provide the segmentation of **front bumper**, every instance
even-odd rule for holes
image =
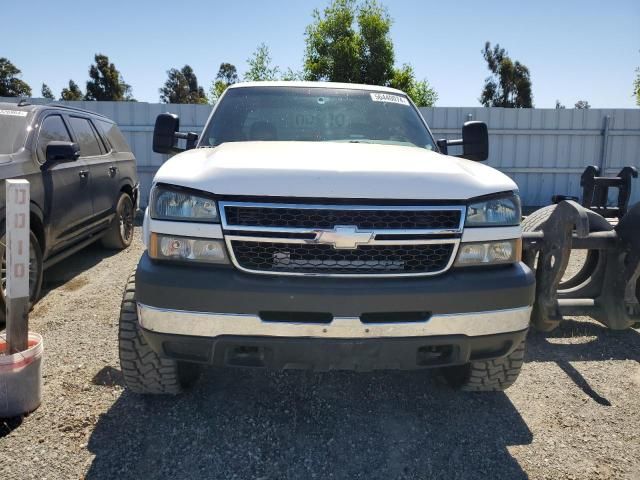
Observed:
[[[160,354],[177,359],[222,365],[267,366],[276,368],[349,369],[366,370],[382,368],[412,369],[465,363],[471,360],[500,357],[509,354],[524,338],[528,327],[535,286],[534,274],[523,264],[493,269],[454,269],[440,276],[390,279],[351,279],[255,276],[229,268],[202,268],[152,262],[145,253],[139,264],[136,276],[136,293],[140,325],[148,343]]]

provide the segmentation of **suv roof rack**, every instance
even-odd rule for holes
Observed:
[[[49,103],[45,105],[51,107],[61,108],[74,111],[90,114],[105,118],[106,119],[111,121],[106,115],[89,110],[71,106],[62,104],[54,103]]]

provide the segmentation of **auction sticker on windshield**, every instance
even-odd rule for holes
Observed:
[[[409,101],[405,97],[398,95],[382,93],[370,93],[371,97],[373,101],[378,102],[394,103],[409,106]]]
[[[10,110],[0,110],[0,115],[12,116],[25,117],[27,116],[28,112],[24,111]]]

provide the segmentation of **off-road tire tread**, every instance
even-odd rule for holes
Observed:
[[[524,362],[525,346],[524,339],[513,352],[505,357],[497,359],[484,361],[472,361],[467,365],[468,373],[465,379],[457,386],[459,390],[474,392],[502,391],[514,384],[520,373]]]
[[[180,379],[180,373],[177,361],[160,357],[156,352],[152,350],[142,335],[138,323],[137,310],[135,294],[135,270],[129,278],[124,293],[121,307],[119,327],[119,349],[120,363],[126,387],[137,394],[176,395],[184,391]]]

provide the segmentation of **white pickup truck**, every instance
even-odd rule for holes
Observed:
[[[403,92],[383,87],[333,83],[265,82],[231,85],[214,108],[201,135],[180,132],[177,115],[160,114],[154,132],[154,152],[175,153],[156,173],[144,222],[145,251],[125,290],[120,323],[119,345],[122,370],[128,389],[143,394],[177,394],[196,379],[200,365],[328,370],[415,369],[438,367],[455,388],[480,391],[505,389],[515,381],[521,369],[535,286],[534,274],[521,261],[521,208],[516,184],[505,175],[479,162],[488,156],[487,128],[483,122],[466,122],[461,140],[435,141],[418,109]],[[445,154],[450,145],[462,149],[458,157]]]

